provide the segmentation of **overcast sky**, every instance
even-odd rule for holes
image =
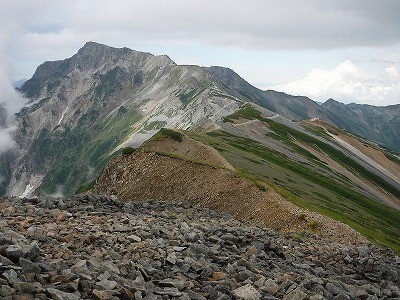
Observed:
[[[195,64],[203,66],[219,65],[231,68],[252,84],[263,89],[274,89],[297,95],[305,95],[317,101],[324,101],[331,97],[346,103],[351,102],[384,105],[400,103],[400,0],[394,0],[249,0],[245,1],[229,0],[142,0],[33,0],[0,0],[0,80],[0,103],[10,93],[6,83],[21,78],[30,78],[38,65],[47,60],[58,60],[72,56],[87,41],[94,41],[117,47],[125,47],[157,54],[166,54],[179,64]]]

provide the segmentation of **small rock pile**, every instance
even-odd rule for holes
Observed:
[[[112,197],[88,194],[67,199],[29,199],[7,198],[0,200],[0,299],[20,300],[31,299],[134,299],[138,300],[173,299],[187,300],[218,299],[297,299],[400,299],[400,259],[390,251],[381,249],[369,244],[347,247],[329,243],[312,234],[285,236],[268,229],[235,220],[227,214],[194,207],[186,202],[139,201],[123,203]]]

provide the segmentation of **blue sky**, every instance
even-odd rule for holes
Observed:
[[[20,78],[30,78],[38,65],[47,60],[57,60],[72,56],[87,41],[94,41],[117,47],[126,47],[156,54],[166,54],[179,64],[194,64],[204,66],[219,65],[231,68],[252,84],[263,89],[273,89],[297,95],[304,95],[320,102],[332,98],[347,103],[351,102],[384,105],[400,103],[400,0],[333,0],[329,1],[315,0],[252,0],[244,1],[230,0],[198,1],[170,0],[166,1],[118,0],[55,1],[43,0],[28,1],[2,0],[0,4],[0,58],[2,62],[0,73],[1,88],[0,97],[7,95],[4,91],[10,88],[4,84]]]

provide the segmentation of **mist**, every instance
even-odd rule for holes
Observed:
[[[64,189],[63,185],[57,185],[56,188],[55,192],[51,194],[48,194],[48,196],[55,198],[64,198],[65,196],[63,192]]]
[[[12,131],[16,129],[16,127],[14,126],[9,126],[11,127],[1,128],[0,131],[0,153],[11,149],[17,146],[11,135]]]
[[[0,55],[0,60],[5,63],[6,67],[0,70],[0,153],[11,149],[15,147],[16,145],[12,138],[12,132],[16,129],[14,115],[21,110],[22,106],[23,108],[26,100],[14,87],[11,81],[11,77],[7,67],[7,60],[4,55]]]

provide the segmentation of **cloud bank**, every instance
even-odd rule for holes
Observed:
[[[18,19],[18,26],[23,34],[22,39],[24,43],[39,46],[52,41],[61,45],[80,40],[83,35],[89,34],[109,38],[115,34],[114,40],[121,42],[121,36],[142,41],[159,43],[163,41],[197,41],[203,43],[213,43],[228,44],[243,47],[271,49],[272,48],[320,48],[393,45],[398,43],[400,35],[399,30],[400,2],[396,0],[371,0],[367,2],[362,0],[347,1],[343,0],[328,1],[310,0],[306,1],[288,0],[250,0],[245,5],[240,0],[219,0],[208,3],[198,0],[187,1],[181,0],[158,1],[154,0],[117,0],[59,1],[43,0],[18,2],[13,0],[2,0],[5,12],[0,16],[13,23]]]
[[[46,60],[63,59],[72,55],[87,41],[94,41],[117,47],[125,46],[134,49],[146,51],[159,50],[159,54],[171,54],[163,51],[166,47],[184,48],[188,51],[198,52],[207,47],[243,50],[243,56],[231,58],[244,63],[253,52],[285,51],[288,56],[296,56],[312,61],[305,51],[326,51],[328,57],[330,51],[364,48],[381,50],[391,48],[396,61],[400,60],[398,49],[400,42],[400,0],[351,0],[333,0],[329,1],[311,0],[304,1],[292,0],[250,0],[245,3],[238,0],[219,0],[208,2],[197,0],[170,0],[166,1],[152,0],[80,0],[60,1],[46,0],[26,1],[2,0],[0,4],[0,35],[1,53],[5,53],[15,68],[9,75],[15,79],[31,75],[35,67]],[[358,87],[349,81],[347,89],[357,91],[352,98],[362,93],[362,86]],[[384,81],[382,87],[376,86],[376,90],[383,89],[380,93],[392,94],[386,90],[394,90]],[[372,87],[366,83],[364,94],[374,96],[377,92],[372,92]],[[354,59],[345,56],[336,62]],[[259,77],[272,74],[259,71]],[[309,69],[322,66],[314,63]],[[385,55],[374,54],[370,59]],[[375,100],[362,97],[367,101]],[[266,79],[273,83],[274,79]]]
[[[12,125],[14,120],[13,115],[17,112],[24,106],[25,100],[18,92],[16,92],[10,81],[4,67],[0,73],[0,153],[15,148],[16,144],[12,138],[12,132],[17,128]]]
[[[299,80],[285,84],[276,85],[273,89],[296,95],[305,95],[315,100],[322,101],[332,98],[346,103],[350,102],[363,103],[367,102],[373,105],[387,105],[395,103],[400,103],[400,77],[397,65],[392,65],[385,68],[385,74],[381,76],[375,76],[363,70],[354,63],[350,61],[344,61],[331,70],[313,69],[303,78]]]

